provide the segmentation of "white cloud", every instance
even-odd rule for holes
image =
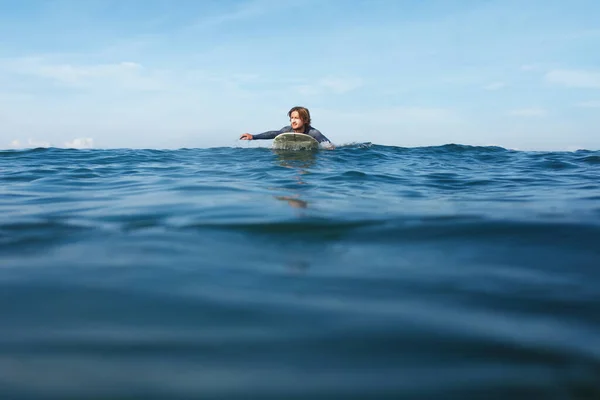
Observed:
[[[89,91],[95,91],[94,95],[102,93],[109,93],[114,101],[119,99],[114,97],[114,90],[131,93],[143,92],[143,97],[137,97],[137,100],[145,100],[148,92],[161,95],[170,94],[176,96],[178,103],[185,93],[194,99],[203,98],[214,100],[217,94],[230,98],[234,95],[245,98],[249,95],[245,87],[249,85],[256,86],[265,86],[273,83],[252,72],[247,72],[242,68],[236,71],[189,69],[178,69],[175,65],[173,70],[163,70],[129,61],[114,63],[105,63],[95,64],[54,62],[42,57],[24,57],[0,60],[0,79],[4,70],[24,82],[33,82],[24,78],[41,78],[52,84]],[[35,90],[46,91],[47,87],[37,84]],[[51,89],[56,90],[55,85]]]
[[[131,71],[140,69],[141,65],[131,62],[120,62],[122,63],[93,65],[89,66],[73,66],[68,64],[56,65],[50,65],[40,66],[37,71],[38,74],[44,76],[67,82],[76,81],[81,79],[110,76],[126,71]]]
[[[577,107],[588,108],[600,108],[600,100],[596,100],[598,101],[591,101],[581,102],[577,104]]]
[[[550,83],[559,84],[569,87],[588,88],[596,88],[600,89],[600,71],[572,70],[555,70],[549,72],[545,75],[545,79]]]
[[[531,108],[527,108],[511,110],[509,114],[514,116],[529,117],[541,117],[547,115],[547,110],[544,109],[539,107],[533,107]]]
[[[65,142],[64,146],[68,148],[81,149],[88,149],[93,148],[94,144],[92,138],[77,138],[69,142]]]
[[[489,90],[492,91],[501,89],[505,87],[507,85],[503,82],[493,82],[483,87],[485,90]]]
[[[52,79],[70,85],[79,85],[91,80],[106,79],[120,80],[126,78],[132,78],[142,68],[139,64],[128,62],[122,62],[122,63],[79,66],[74,66],[69,64],[49,65],[41,65],[36,69],[29,71],[32,74]]]
[[[45,148],[52,147],[51,143],[30,138],[26,143],[21,143],[21,141],[17,139],[11,141],[9,147],[14,149],[35,148]],[[86,149],[93,148],[94,144],[93,139],[89,138],[77,138],[73,140],[64,143],[64,147],[69,148],[82,149]]]
[[[51,147],[51,144],[47,142],[43,141],[39,141],[35,139],[30,139],[32,138],[28,139],[27,146],[23,146],[25,147],[34,148],[46,148]]]
[[[94,86],[101,89],[114,87],[146,91],[163,89],[167,86],[163,71],[149,70],[137,63],[129,61],[114,63],[89,64],[53,63],[42,57],[26,57],[20,58],[0,60],[0,69],[13,74],[23,75],[46,79],[62,85],[73,87],[84,87],[88,88]]]

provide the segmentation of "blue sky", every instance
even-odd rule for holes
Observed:
[[[388,0],[214,0],[198,1],[134,0],[122,1],[100,0],[20,1],[0,0],[0,148],[41,146],[115,148],[161,148],[238,146],[238,135],[282,128],[288,122],[286,114],[290,107],[302,104],[311,110],[313,125],[337,144],[364,142],[408,147],[459,143],[471,145],[499,145],[507,148],[549,150],[600,149],[600,3],[596,0],[479,0]]]

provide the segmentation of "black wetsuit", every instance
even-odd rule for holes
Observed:
[[[269,131],[265,132],[255,135],[253,135],[253,139],[273,139],[280,134],[285,133],[290,133],[294,132],[291,126],[286,126],[281,129],[277,131]],[[331,143],[329,139],[326,137],[318,130],[309,125],[306,125],[303,133],[308,135],[316,139],[320,143]]]

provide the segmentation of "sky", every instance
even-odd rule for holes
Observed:
[[[56,147],[93,148],[163,148],[240,146],[240,134],[276,130],[288,124],[287,110],[299,104],[310,109],[313,125],[337,145],[360,142],[407,147],[441,145],[451,143],[479,146],[493,145],[522,150],[600,150],[600,2],[596,0],[301,0],[116,0],[0,0],[0,148]],[[265,140],[242,145],[267,145]]]

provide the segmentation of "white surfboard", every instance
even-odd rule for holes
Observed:
[[[272,147],[275,149],[284,150],[315,150],[319,148],[319,143],[312,137],[306,134],[298,133],[282,133],[275,137]]]

